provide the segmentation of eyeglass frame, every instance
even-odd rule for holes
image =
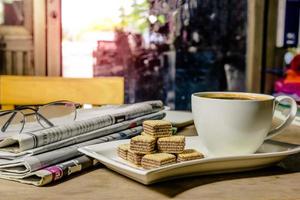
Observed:
[[[25,121],[27,116],[30,116],[35,115],[36,117],[37,122],[44,128],[46,128],[40,121],[41,118],[49,127],[54,127],[55,125],[51,122],[48,119],[38,112],[40,108],[41,107],[57,103],[71,103],[74,105],[75,109],[75,115],[74,120],[76,120],[77,114],[77,110],[80,106],[80,104],[72,102],[73,101],[63,100],[59,100],[61,101],[56,101],[41,105],[32,105],[20,106],[16,106],[16,108],[12,110],[6,110],[0,111],[0,117],[13,113],[0,129],[3,132],[5,132],[13,119],[17,113],[21,113],[23,117],[22,122],[21,120],[22,126],[19,132],[20,133],[23,131],[26,121]],[[29,110],[34,111],[31,113],[23,113],[22,110]]]

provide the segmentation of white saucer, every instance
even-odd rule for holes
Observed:
[[[192,113],[187,111],[181,111],[167,110],[163,112],[167,113],[164,119],[171,122],[173,127],[180,128],[190,125],[192,125],[194,123]]]
[[[257,153],[248,155],[238,156],[219,157],[199,159],[180,163],[173,164],[149,170],[141,169],[143,168],[134,167],[124,160],[117,156],[117,148],[120,144],[129,143],[129,140],[121,140],[110,142],[79,148],[79,151],[98,160],[107,167],[121,174],[144,184],[149,184],[160,181],[182,177],[198,175],[222,173],[246,171],[261,168],[272,165],[278,162],[289,155],[300,152],[300,146],[296,145],[268,140],[261,146]],[[191,148],[200,150],[199,143],[200,138],[197,136],[192,137],[186,137],[186,148]]]

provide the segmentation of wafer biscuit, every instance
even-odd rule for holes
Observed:
[[[155,152],[155,146],[156,142],[155,138],[148,136],[141,135],[133,137],[130,141],[130,150],[135,152],[136,153],[144,154],[153,153]]]
[[[128,144],[122,144],[118,146],[117,152],[118,156],[126,160],[127,158],[127,156],[129,148],[130,145]]]
[[[138,165],[136,166],[141,166],[141,162],[142,158],[144,155],[145,154],[139,154],[134,152],[130,150],[129,149],[127,156],[127,160],[133,164]]]
[[[166,137],[172,136],[172,129],[168,130],[170,131],[160,132],[146,132],[146,131],[145,129],[145,133],[149,135],[150,136],[157,138]]]
[[[157,142],[157,145],[159,152],[170,153],[179,153],[183,152],[183,151],[185,147],[185,137],[183,136],[170,136],[172,137],[167,137],[159,138]]]
[[[154,153],[156,154],[151,154],[145,155],[142,159],[141,163],[142,167],[146,169],[150,169],[166,165],[171,164],[176,162],[176,156],[172,155],[173,154],[163,153]]]
[[[148,126],[154,129],[159,128],[171,127],[171,125],[172,127],[171,122],[163,120],[147,120],[143,122],[143,126]]]
[[[181,153],[177,154],[177,161],[179,162],[192,160],[204,158],[204,155],[203,154],[199,152],[194,149],[187,149],[185,150]]]
[[[147,120],[143,122],[143,126],[144,132],[152,136],[157,138],[162,137],[167,137],[172,135],[172,125],[170,122],[162,120]]]
[[[152,137],[156,140],[158,138],[153,137],[152,135],[148,134],[147,133],[143,131],[142,133],[141,131],[141,135],[145,136]]]

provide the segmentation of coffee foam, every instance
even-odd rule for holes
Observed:
[[[238,93],[206,93],[208,94],[195,95],[199,97],[200,97],[216,99],[231,100],[270,100],[270,97],[262,95],[257,94],[253,94],[245,93],[246,94]]]

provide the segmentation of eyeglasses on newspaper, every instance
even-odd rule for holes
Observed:
[[[38,124],[44,128],[54,127],[53,126],[71,122],[75,120],[77,116],[77,108],[79,108],[79,104],[69,101],[56,101],[44,105],[24,106],[18,106],[13,110],[6,110],[0,111],[0,132],[13,132],[20,133],[24,130],[25,122],[29,127]],[[37,121],[39,123],[33,123]]]

